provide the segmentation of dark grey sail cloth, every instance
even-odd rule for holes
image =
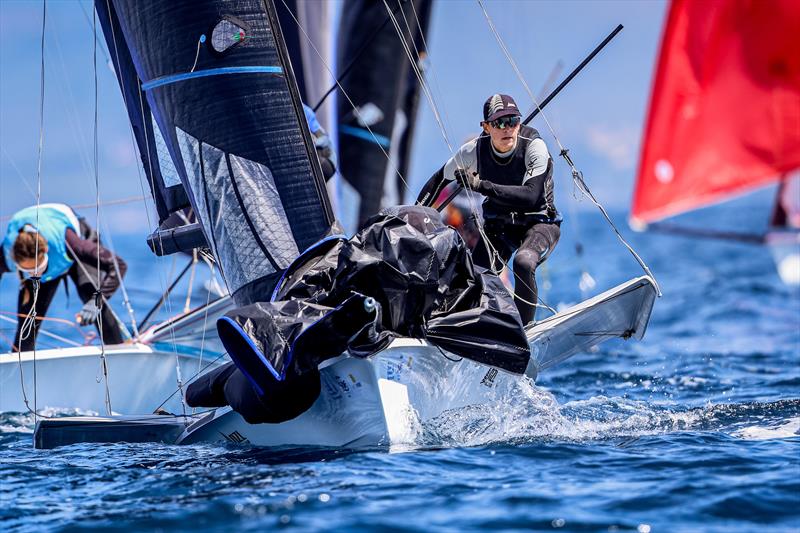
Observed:
[[[384,2],[371,0],[345,0],[339,25],[337,55],[340,70],[354,61],[351,71],[341,79],[342,90],[350,98],[338,98],[338,126],[339,172],[359,196],[355,227],[363,227],[365,221],[381,209],[387,175],[396,176],[395,168],[407,166],[397,158],[402,150],[404,134],[397,135],[395,128],[399,113],[405,114],[404,121],[411,124],[415,119],[415,100],[413,92],[419,88],[401,40],[391,20],[386,24],[389,13]],[[400,1],[401,7],[393,14],[399,23],[409,47],[415,42],[420,42],[417,16],[426,21],[430,8],[429,0]],[[390,0],[387,5],[393,10],[397,8],[399,0]],[[389,205],[402,203],[402,197],[398,196]],[[393,163],[389,164],[387,154],[393,156]],[[408,89],[409,83],[414,83],[414,89]],[[403,131],[414,131],[406,125]],[[407,157],[410,152],[402,151]]]
[[[142,161],[142,165],[154,200],[160,223],[164,222],[171,214],[190,206],[189,200],[155,122],[148,103],[141,93],[141,82],[137,74],[113,5],[104,1],[95,2],[97,14],[107,45],[127,110],[129,118]]]
[[[113,5],[147,103],[207,240],[237,304],[245,304],[263,299],[286,268],[305,249],[328,233],[334,220],[323,179],[273,5],[271,0],[207,0],[188,2],[165,2],[158,0],[113,0]]]
[[[367,226],[350,239],[330,238],[305,253],[287,270],[269,302],[258,302],[229,312],[217,322],[219,336],[239,371],[219,369],[192,384],[187,390],[187,401],[194,406],[230,405],[251,421],[261,421],[262,416],[275,417],[289,390],[309,407],[316,396],[301,396],[297,386],[319,390],[317,365],[346,351],[355,356],[369,357],[387,346],[396,336],[420,338],[454,354],[516,373],[524,373],[531,355],[514,301],[498,277],[472,263],[470,252],[456,231],[444,225],[435,209],[413,206],[403,206],[385,210],[368,221]],[[285,404],[288,414],[298,415],[298,404]],[[243,389],[229,384],[230,378],[248,386]]]

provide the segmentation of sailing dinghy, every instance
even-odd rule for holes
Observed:
[[[231,292],[234,307],[217,320],[218,333],[233,362],[202,375],[186,392],[189,405],[213,408],[198,415],[154,415],[42,419],[36,424],[35,446],[46,449],[75,442],[157,441],[182,444],[223,441],[269,446],[380,446],[412,442],[422,426],[454,409],[493,402],[557,363],[610,338],[642,338],[659,290],[651,276],[635,278],[525,329],[508,290],[496,275],[473,265],[466,245],[454,229],[444,225],[435,209],[404,205],[379,212],[352,238],[336,235],[336,226],[273,2],[226,0],[163,3],[157,0],[115,0],[97,5],[107,37],[112,31],[111,54],[131,58],[127,79],[144,96],[128,112],[133,117],[151,117],[141,135],[157,134],[163,155],[168,155],[199,222],[192,226],[157,231],[155,253],[170,253],[203,239],[212,252]]]
[[[181,398],[177,393],[179,375],[187,382],[201,371],[223,364],[224,349],[212,333],[206,334],[206,326],[212,324],[230,305],[229,298],[223,297],[209,304],[157,324],[126,344],[99,346],[70,346],[18,353],[0,353],[0,412],[26,412],[30,409],[67,410],[101,413],[149,413],[160,407],[174,411],[181,411]],[[107,366],[105,374],[102,368],[103,357]]]
[[[631,226],[635,229],[646,228],[697,237],[707,237],[769,246],[781,278],[787,285],[800,285],[800,165],[800,3],[790,0],[767,2],[693,2],[689,0],[674,0],[670,6],[653,87],[631,215]],[[710,206],[773,183],[779,183],[772,220],[765,234],[681,226],[658,221],[678,214]],[[744,212],[740,218],[743,228],[753,227],[752,214]]]

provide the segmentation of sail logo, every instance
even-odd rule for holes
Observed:
[[[232,442],[238,444],[244,443],[248,443],[250,441],[242,435],[237,431],[234,431],[227,435],[223,434],[223,436],[227,441]]]
[[[495,368],[490,368],[480,383],[490,388],[494,387],[494,381],[499,371]]]

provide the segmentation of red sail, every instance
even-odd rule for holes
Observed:
[[[781,174],[800,167],[800,0],[674,0],[670,8],[653,88],[631,216],[633,225],[653,221],[720,201],[730,196],[779,179]]]

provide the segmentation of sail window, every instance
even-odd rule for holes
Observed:
[[[249,37],[250,29],[248,25],[242,21],[232,16],[227,15],[214,26],[211,32],[210,46],[215,53],[220,54],[228,53],[229,51],[243,42]]]
[[[194,192],[200,219],[207,233],[213,236],[216,254],[227,267],[225,275],[232,292],[248,283],[287,267],[300,252],[294,237],[271,171],[264,165],[223,151],[207,143],[202,143],[179,128],[175,128],[191,188]]]
[[[166,187],[171,187],[181,185],[181,181],[166,144],[163,134],[154,117],[151,112],[151,121],[154,135],[156,151],[158,156],[158,163],[163,182]]]

